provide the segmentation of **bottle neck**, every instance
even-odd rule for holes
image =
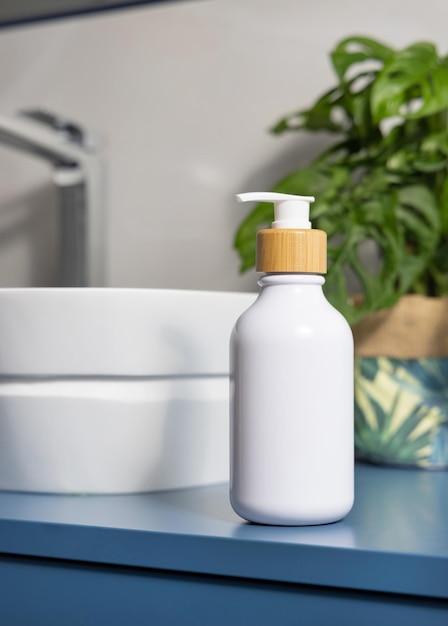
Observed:
[[[321,274],[303,273],[267,273],[260,276],[258,284],[262,289],[271,286],[289,286],[293,285],[298,288],[303,287],[314,287],[321,291],[322,286],[325,282],[325,278]]]

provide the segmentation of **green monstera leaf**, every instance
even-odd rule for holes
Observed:
[[[337,82],[310,107],[285,115],[270,130],[275,134],[324,132],[335,138],[333,145],[305,167],[291,171],[273,187],[273,191],[302,195],[314,195],[317,199],[310,212],[313,226],[327,231],[329,267],[325,287],[327,298],[354,324],[372,312],[393,306],[404,293],[418,293],[430,296],[448,296],[448,59],[440,55],[433,44],[419,41],[399,51],[369,37],[349,37],[340,42],[332,52],[331,59]],[[255,233],[272,222],[272,206],[263,203],[256,206],[240,225],[233,244],[241,257],[241,272],[255,265]],[[373,245],[379,262],[374,267],[363,251]],[[352,298],[353,291],[361,297]]]

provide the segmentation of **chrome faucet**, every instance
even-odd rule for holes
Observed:
[[[53,166],[52,179],[58,190],[59,200],[58,212],[59,218],[59,286],[68,287],[105,286],[104,215],[104,167],[99,153],[101,146],[99,137],[76,124],[50,112],[37,109],[21,111],[16,117],[0,116],[0,143],[41,158]]]

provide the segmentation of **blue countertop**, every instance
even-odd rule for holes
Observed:
[[[334,524],[312,527],[272,527],[249,524],[240,519],[231,509],[228,498],[228,486],[224,485],[139,495],[95,496],[63,496],[0,492],[0,552],[11,555],[64,559],[94,563],[178,571],[354,589],[408,594],[448,599],[448,472],[398,469],[359,464],[356,469],[356,498],[354,508],[345,520]]]

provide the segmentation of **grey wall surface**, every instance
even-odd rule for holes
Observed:
[[[448,11],[445,0],[428,0],[424,3],[349,0],[309,2],[302,0],[204,0],[189,2],[156,4],[136,9],[27,26],[0,31],[0,114],[10,115],[19,109],[38,105],[71,117],[107,136],[108,183],[107,188],[107,285],[225,290],[255,289],[255,274],[238,275],[238,259],[231,246],[236,226],[249,207],[235,204],[234,193],[267,189],[279,178],[317,153],[326,139],[307,136],[272,137],[267,130],[282,114],[306,106],[333,83],[328,54],[338,40],[352,34],[372,35],[398,47],[422,39],[434,41],[446,52],[446,19]],[[55,278],[55,200],[47,165],[0,146],[0,287],[11,286],[51,285]]]

